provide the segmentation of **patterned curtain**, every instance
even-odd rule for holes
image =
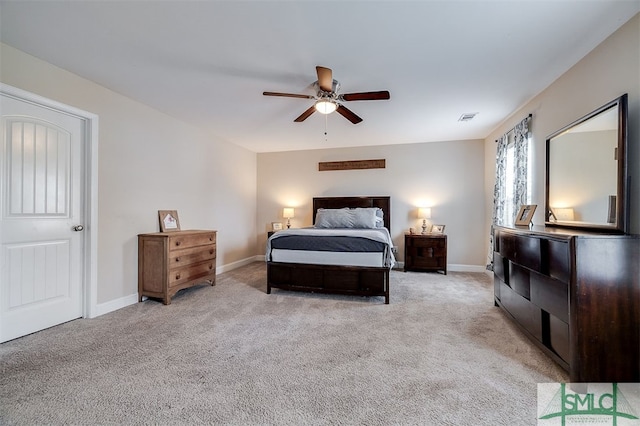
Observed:
[[[489,240],[489,249],[486,266],[487,270],[493,271],[493,251],[494,247],[493,230],[493,225],[504,225],[513,223],[514,217],[507,217],[509,212],[517,212],[521,204],[528,204],[529,190],[529,126],[530,115],[516,125],[513,129],[503,135],[497,141],[496,166],[496,177],[494,189],[494,198],[492,219]],[[509,146],[509,135],[513,131],[513,136],[515,168],[514,188],[507,188],[507,153]],[[513,196],[512,198],[507,196],[508,189]],[[513,205],[507,205],[509,201]]]
[[[513,211],[517,213],[521,205],[525,204],[530,204],[529,199],[529,189],[530,185],[529,178],[530,177],[529,170],[529,116],[514,127],[515,161],[515,184],[513,202]]]
[[[489,249],[486,268],[493,272],[493,253],[494,249],[493,230],[493,225],[502,225],[506,201],[506,170],[507,150],[508,136],[505,134],[497,140],[496,167],[496,176],[495,180],[493,210],[489,241]]]

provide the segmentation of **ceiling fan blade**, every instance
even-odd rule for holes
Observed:
[[[385,100],[390,99],[390,93],[387,91],[377,91],[373,92],[364,92],[356,93],[344,94],[340,97],[345,101],[349,101],[370,100]]]
[[[293,121],[296,122],[301,122],[305,120],[315,112],[315,110],[316,110],[314,105],[313,105],[309,108]]]
[[[357,124],[362,121],[362,119],[350,110],[342,105],[339,105],[336,111],[354,124]]]
[[[263,95],[268,96],[290,97],[297,98],[310,99],[314,99],[314,96],[310,95],[296,94],[283,93],[275,92],[263,92]]]
[[[320,66],[316,66],[319,87],[326,92],[333,92],[333,83],[332,70],[328,68]]]

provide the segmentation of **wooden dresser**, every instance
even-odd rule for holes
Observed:
[[[522,228],[494,227],[494,285],[495,303],[506,311],[532,341],[569,372],[571,383],[590,382],[640,382],[640,236],[614,235],[545,227]]]
[[[179,231],[151,233],[138,235],[138,286],[139,302],[143,296],[161,299],[166,305],[171,303],[171,299],[179,290],[199,284],[207,283],[215,286],[216,272],[216,231],[208,230],[186,230]]]
[[[443,234],[405,234],[405,256],[404,271],[442,271],[446,276],[447,272],[447,236]]]

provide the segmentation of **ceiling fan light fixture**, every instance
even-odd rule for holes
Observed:
[[[319,112],[323,114],[329,114],[335,111],[336,111],[337,107],[338,107],[337,103],[331,100],[323,99],[319,99],[315,104],[315,109]]]

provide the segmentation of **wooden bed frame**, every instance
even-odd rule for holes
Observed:
[[[277,288],[285,290],[365,296],[385,296],[385,304],[389,304],[389,267],[369,267],[326,265],[288,263],[267,261],[267,294],[271,293],[271,288]],[[347,207],[351,208],[362,207],[380,207],[384,213],[384,226],[390,231],[390,197],[322,197],[313,199],[313,222],[315,223],[316,213],[319,208],[328,208],[333,209]]]

